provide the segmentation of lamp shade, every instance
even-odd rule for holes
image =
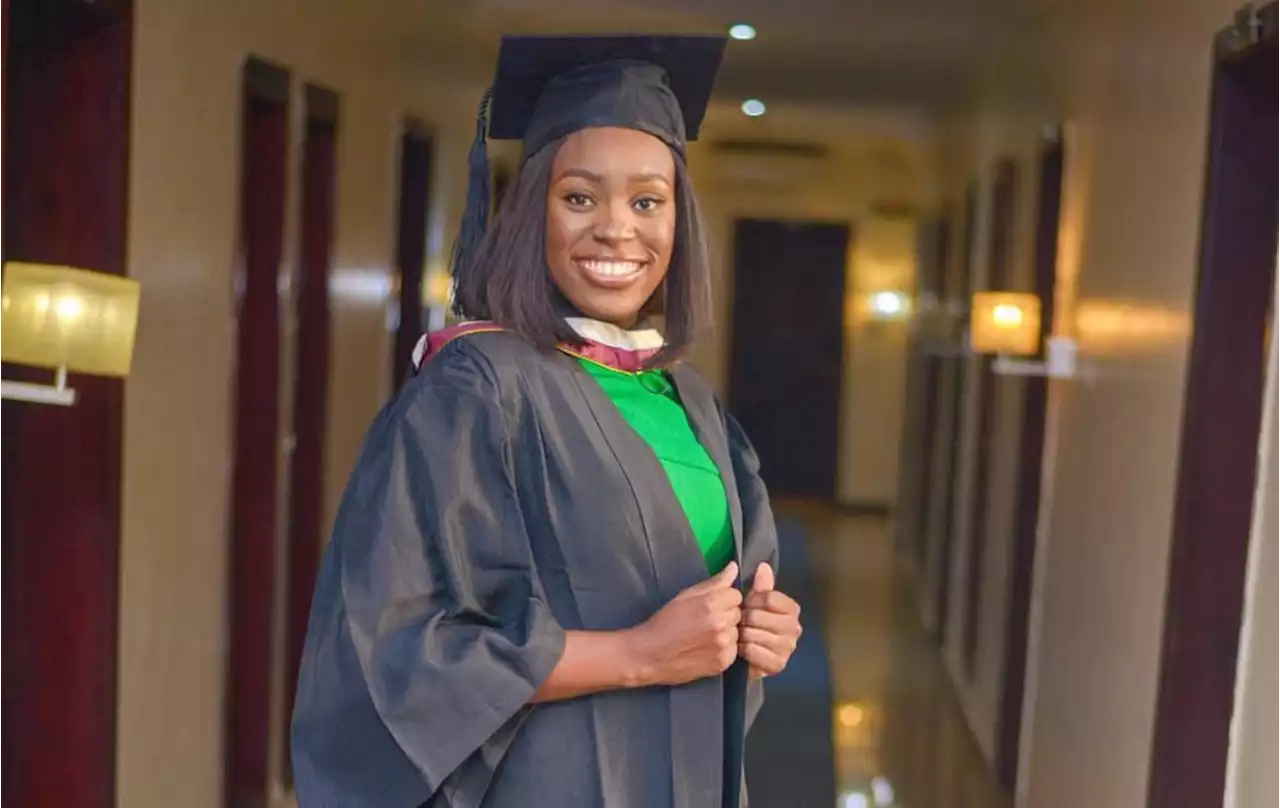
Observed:
[[[124,377],[130,372],[138,314],[140,287],[137,281],[115,275],[68,267],[15,262],[8,262],[4,267],[0,324],[0,353],[5,362],[105,376]]]
[[[970,340],[972,350],[977,353],[1022,356],[1034,355],[1039,351],[1040,337],[1041,303],[1037,295],[1026,293],[1000,292],[980,292],[973,295],[970,318]]]

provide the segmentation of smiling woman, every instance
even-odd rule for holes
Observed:
[[[548,199],[547,224],[547,259],[552,281],[573,306],[586,315],[626,328],[631,328],[666,275],[673,247],[677,219],[675,162],[670,149],[658,139],[636,130],[614,127],[581,130],[569,136],[556,153]]]
[[[464,225],[452,267],[457,286],[454,308],[466,320],[494,320],[544,348],[579,338],[563,316],[583,315],[628,329],[660,310],[664,320],[663,344],[648,365],[657,366],[679,359],[708,328],[710,312],[710,273],[704,225],[685,164],[684,142],[697,133],[718,65],[717,38],[692,37],[682,41],[685,53],[662,54],[688,92],[681,98],[668,87],[668,68],[623,56],[578,66],[544,55],[564,48],[564,40],[530,40],[540,47],[529,54],[507,49],[508,59],[523,60],[505,73],[500,69],[489,136],[524,137],[525,156],[490,228],[483,224]],[[565,70],[543,78],[544,82],[560,81],[565,90],[548,92],[537,116],[512,124],[510,118],[534,114],[531,102],[520,103],[531,72]],[[578,118],[618,124],[578,127],[571,122]],[[468,205],[473,220],[489,205]],[[589,102],[585,111],[574,101],[581,98]],[[487,186],[474,182],[475,197]],[[610,106],[623,110],[623,121]]]
[[[709,307],[708,260],[701,219],[685,168],[685,145],[697,132],[724,46],[722,38],[506,39],[500,57],[490,123],[486,104],[471,157],[473,181],[453,266],[461,327],[425,336],[414,353],[416,375],[375,422],[344,499],[316,592],[294,715],[292,752],[300,806],[394,805],[454,808],[574,805],[620,808],[741,808],[745,735],[764,696],[759,679],[784,669],[800,635],[799,605],[775,587],[776,530],[755,452],[698,373],[679,359],[704,325]],[[523,161],[490,227],[487,223],[486,134],[523,140]],[[659,305],[667,324],[663,335],[645,322]]]

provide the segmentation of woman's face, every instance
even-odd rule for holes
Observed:
[[[610,127],[583,129],[569,136],[560,147],[553,164],[548,196],[546,237],[547,261],[553,280],[563,295],[584,315],[626,328],[633,327],[641,310],[665,278],[671,258],[676,230],[675,165],[671,150],[657,138],[637,130]]]

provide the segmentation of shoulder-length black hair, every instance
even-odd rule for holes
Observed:
[[[549,144],[523,161],[503,198],[501,206],[471,260],[459,260],[456,254],[452,271],[454,279],[454,311],[463,318],[493,321],[541,346],[552,347],[561,343],[577,344],[582,340],[564,320],[566,303],[550,276],[546,256],[546,216],[552,165],[563,138]],[[681,359],[710,326],[710,263],[705,224],[682,157],[673,151],[675,160],[677,219],[676,235],[667,275],[641,313],[642,317],[660,312],[664,318],[665,347],[648,362],[651,367],[667,367]]]

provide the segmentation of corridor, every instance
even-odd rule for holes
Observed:
[[[664,53],[672,33],[700,42],[697,69],[653,64],[679,94],[683,134],[669,134],[675,194],[636,195],[594,211],[666,210],[665,249],[562,252],[571,275],[605,257],[678,256],[700,315],[680,364],[688,364],[749,439],[780,521],[778,588],[801,602],[806,633],[768,692],[745,749],[750,808],[1260,808],[1277,804],[1277,421],[1277,4],[1221,0],[991,0],[773,3],[718,0],[325,0],[6,0],[4,7],[4,304],[3,502],[4,802],[22,808],[296,808],[292,718],[318,571],[373,422],[403,390],[421,336],[476,317],[460,308],[455,241],[517,221],[528,288],[552,276],[536,258],[558,154],[491,129],[504,42],[615,31]],[[609,327],[676,333],[665,275]],[[482,455],[457,427],[459,443],[424,465],[432,475]],[[440,794],[456,767],[410,774]],[[601,219],[594,240],[637,232]],[[532,82],[524,109],[537,109],[547,88]],[[608,630],[649,619],[638,609]]]
[[[783,574],[799,560],[807,574],[805,625],[819,633],[829,665],[830,680],[815,674],[802,648],[790,669],[768,685],[766,703],[749,745],[748,777],[754,806],[765,808],[807,808],[826,805],[822,779],[832,777],[820,767],[829,758],[814,748],[824,730],[805,709],[808,694],[831,687],[829,725],[833,725],[835,808],[1005,808],[1011,803],[999,788],[965,724],[935,644],[922,629],[917,600],[906,569],[894,556],[891,522],[881,518],[836,515],[824,509],[784,505],[780,524]],[[796,746],[810,753],[808,763],[770,760],[771,753],[794,758]]]

